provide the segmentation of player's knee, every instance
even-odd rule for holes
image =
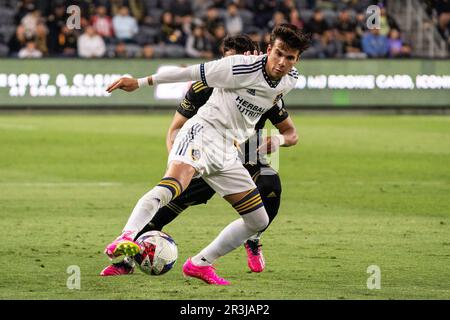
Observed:
[[[258,219],[257,227],[256,225],[256,231],[258,232],[263,230],[267,228],[269,224],[270,220],[268,215],[267,212],[263,212],[265,213]]]
[[[281,182],[279,176],[274,170],[270,168],[269,170],[262,170],[261,173],[256,182],[257,187],[261,195],[266,196],[270,195],[272,193],[278,197],[280,196],[282,190],[281,186]]]
[[[258,232],[266,228],[269,224],[269,218],[267,213],[263,206],[255,211],[242,216],[243,219],[249,229],[254,232]]]

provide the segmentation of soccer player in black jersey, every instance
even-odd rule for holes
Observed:
[[[269,224],[273,221],[279,210],[282,189],[280,178],[276,171],[268,165],[262,154],[274,151],[279,147],[279,139],[263,138],[260,132],[268,119],[278,129],[284,146],[296,145],[298,139],[295,127],[284,106],[283,100],[281,100],[265,113],[264,113],[255,127],[255,136],[250,139],[240,148],[242,161],[256,184],[269,217]],[[179,196],[157,212],[149,223],[135,238],[136,239],[142,234],[151,230],[161,230],[166,225],[175,219],[179,214],[190,206],[205,203],[216,193],[202,178],[192,180],[187,189],[182,192]],[[178,107],[168,131],[166,143],[169,152],[171,148],[177,132],[189,118],[193,117],[209,98],[214,89],[206,86],[201,82],[194,82]],[[224,56],[237,54],[258,53],[259,47],[245,34],[232,37],[224,38],[223,47]],[[263,272],[265,265],[264,259],[261,249],[260,238],[263,230],[246,241],[244,245],[247,253],[248,266],[252,272]],[[122,262],[109,265],[101,272],[101,276],[111,276],[129,274],[134,271],[134,262],[129,256]]]

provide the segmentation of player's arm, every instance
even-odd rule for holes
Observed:
[[[298,141],[298,137],[296,127],[284,106],[284,101],[281,99],[278,104],[273,106],[268,112],[268,118],[272,123],[278,130],[279,134],[267,137],[265,137],[263,142],[259,148],[260,152],[269,154],[277,150],[281,146],[289,147],[295,145]]]
[[[275,126],[279,131],[280,135],[284,136],[282,137],[280,143],[283,142],[283,143],[279,145],[282,146],[289,147],[297,144],[298,142],[298,138],[297,131],[295,125],[289,115],[289,117],[288,118],[277,124],[275,124]],[[278,134],[274,137],[278,137],[280,141],[280,138]]]
[[[133,91],[141,87],[150,86],[165,83],[170,83],[190,81],[201,81],[205,86],[223,88],[235,88],[236,84],[236,78],[233,74],[233,65],[237,60],[236,56],[231,56],[222,59],[186,67],[175,67],[167,68],[153,75],[139,79],[124,77],[121,78],[112,83],[106,90],[109,94],[116,89],[120,89],[129,92]]]
[[[171,124],[169,127],[166,137],[166,146],[169,153],[171,151],[176,136],[179,130],[189,118],[186,117],[177,111],[176,111]]]

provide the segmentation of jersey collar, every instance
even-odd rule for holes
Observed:
[[[281,79],[277,81],[274,81],[270,79],[268,74],[267,73],[265,69],[267,61],[267,56],[264,56],[262,60],[262,67],[263,65],[262,72],[264,77],[266,81],[271,88],[276,88],[279,83],[280,83]]]

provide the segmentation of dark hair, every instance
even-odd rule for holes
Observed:
[[[286,24],[281,24],[275,27],[272,31],[270,38],[271,46],[273,46],[276,39],[278,39],[285,43],[287,47],[298,50],[300,54],[310,47],[311,41],[311,36],[303,32],[297,27],[291,24],[285,23]]]
[[[237,54],[243,54],[249,50],[252,54],[254,50],[259,50],[259,46],[253,41],[252,41],[250,37],[246,35],[238,35],[236,36],[228,36],[224,38],[223,43],[223,51],[225,52],[231,50],[235,50]]]

